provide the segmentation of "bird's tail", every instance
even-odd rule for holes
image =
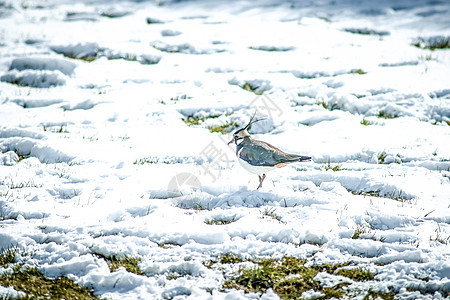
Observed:
[[[311,161],[311,157],[307,156],[299,156],[296,161],[300,162],[307,161]]]

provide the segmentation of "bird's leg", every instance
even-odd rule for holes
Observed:
[[[265,174],[263,174],[263,176],[258,175],[259,179],[260,182],[258,188],[257,186],[257,190],[262,187],[262,184],[265,178]]]
[[[259,179],[259,184],[257,188],[257,190],[262,187],[262,180],[260,175],[258,175]]]

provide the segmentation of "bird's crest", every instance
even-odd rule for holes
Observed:
[[[255,123],[266,119],[258,119],[254,120],[257,111],[255,109],[255,112],[251,118],[249,122],[245,127],[241,128],[233,133],[233,139],[227,144],[231,144],[233,141],[237,146],[237,141],[245,138],[246,137],[250,137],[250,135],[247,130],[251,128],[251,125]]]
[[[257,122],[265,120],[265,118],[259,119],[254,120],[255,116],[256,116],[257,110],[255,110],[255,112],[251,118],[249,122],[245,127],[240,129],[241,130],[249,130],[251,127],[251,125]]]

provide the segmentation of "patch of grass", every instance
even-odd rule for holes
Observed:
[[[97,253],[94,254],[103,259],[107,262],[111,272],[115,272],[118,268],[123,267],[129,272],[134,273],[138,275],[142,275],[144,273],[139,269],[138,265],[142,258],[138,258],[125,255],[125,256],[114,255],[110,256],[105,256],[101,254]]]
[[[223,134],[226,134],[232,131],[238,127],[238,123],[234,121],[230,121],[221,125],[209,126],[208,129],[211,133],[216,132]],[[182,119],[183,122],[189,126],[195,126],[203,124],[207,119],[214,119],[219,117],[222,115],[218,114],[220,115],[213,115],[206,117],[200,117],[191,115],[186,117]],[[225,114],[225,116],[229,116],[232,114]]]
[[[446,233],[444,229],[443,230],[439,224],[436,230],[435,231],[436,235],[434,236],[430,236],[430,242],[434,241],[444,245],[449,245],[450,243],[450,237],[448,234],[446,237]]]
[[[99,141],[99,140],[98,136],[94,135],[90,136],[82,136],[82,137],[83,140],[87,140],[91,142],[94,142]]]
[[[210,210],[209,205],[208,203],[208,206],[201,205],[203,204],[195,203],[197,204],[194,204],[192,208],[197,211],[206,210]]]
[[[91,62],[97,59],[98,58],[97,54],[93,55],[89,55],[77,56],[69,54],[66,54],[62,53],[64,56],[68,58],[80,60],[88,62]],[[58,52],[57,52],[57,53],[62,54]]]
[[[44,185],[42,184],[36,184],[33,179],[29,179],[28,181],[17,182],[13,182],[11,178],[11,181],[8,183],[6,183],[9,189],[13,189],[32,188],[40,188]]]
[[[409,199],[407,198],[402,190],[395,190],[390,193],[386,195],[386,197],[397,201],[404,202]]]
[[[150,164],[155,164],[159,163],[166,164],[171,164],[176,163],[169,157],[164,158],[154,157],[147,157],[139,159],[138,159],[133,162],[133,164],[139,165]]]
[[[160,161],[159,160],[158,158],[143,158],[136,160],[132,163],[135,164],[139,165],[150,164],[156,164]]]
[[[317,102],[317,104],[321,106],[325,109],[332,111],[333,110],[340,109],[339,105],[336,103],[331,103],[331,104],[323,100],[321,102]]]
[[[56,279],[48,279],[41,274],[36,267],[24,269],[18,266],[12,269],[14,271],[10,274],[4,274],[0,275],[0,285],[6,287],[12,286],[16,290],[26,293],[25,299],[100,299],[94,295],[92,291],[76,284],[71,280],[65,277],[61,277]]]
[[[234,222],[237,220],[236,216],[231,216],[233,217],[216,218],[212,219],[208,219],[203,222],[208,225],[226,225]]]
[[[387,156],[387,153],[384,151],[382,151],[382,152],[378,154],[378,164],[382,164],[384,163]]]
[[[165,249],[168,249],[181,246],[181,245],[175,242],[170,242],[170,241],[168,242],[158,243],[158,247]]]
[[[384,111],[379,111],[378,118],[391,119],[398,118],[398,116],[396,115],[392,115]]]
[[[18,150],[13,151],[17,154],[18,158],[17,162],[19,162],[26,158],[26,157],[30,155],[26,155],[24,154],[19,152],[19,150]]]
[[[360,123],[361,124],[365,126],[371,125],[374,123],[367,120],[366,120],[364,117]]]
[[[187,96],[187,94],[181,94],[183,95],[178,95],[174,97],[172,97],[171,96],[170,101],[177,102],[180,100],[192,99],[192,97],[191,96]]]
[[[44,132],[61,133],[70,133],[64,125],[56,126],[57,127],[53,126],[49,127],[45,125],[41,125],[43,126],[43,130]]]
[[[352,236],[352,239],[370,239],[376,241],[384,242],[385,241],[385,237],[379,236],[378,237],[370,224],[368,225],[357,225],[355,230]],[[340,274],[341,275],[345,276],[346,275]]]
[[[179,278],[183,277],[183,275],[176,273],[169,273],[171,274],[167,275],[166,279],[169,280],[175,280]]]
[[[367,281],[374,280],[375,276],[375,274],[365,269],[361,268],[354,268],[350,269],[338,269],[334,274],[339,275],[347,277],[355,281]]]
[[[0,286],[7,287],[12,287],[17,291],[23,292],[27,295],[19,298],[30,299],[100,299],[94,295],[92,291],[76,284],[71,280],[65,277],[62,277],[54,279],[49,279],[40,273],[37,267],[30,267],[26,268],[16,261],[16,255],[26,255],[20,252],[18,248],[11,248],[9,249],[2,249],[0,253],[0,267],[7,268],[12,266],[12,272],[0,274]]]
[[[113,272],[119,268],[119,267],[123,267],[129,272],[134,273],[138,275],[142,275],[144,273],[139,269],[138,264],[141,260],[141,258],[138,258],[127,256],[122,257],[118,256],[111,256],[113,257],[109,257],[110,261],[107,261],[111,271]]]
[[[341,164],[331,165],[330,161],[329,160],[327,164],[324,168],[325,171],[331,170],[335,172],[338,171],[344,170],[346,169],[342,168],[342,165]]]
[[[243,260],[239,257],[231,253],[227,253],[227,254],[222,255],[219,260],[220,263],[225,264],[233,264],[243,262]]]
[[[185,119],[183,119],[181,120],[189,126],[199,125],[205,121],[205,118],[201,117],[198,117],[190,116]]]
[[[357,225],[354,234],[352,235],[352,239],[359,239],[363,233],[364,234],[371,232],[370,231],[370,230],[367,226],[361,225]]]
[[[267,217],[271,218],[280,222],[282,222],[282,217],[276,213],[277,208],[276,207],[273,207],[269,208],[265,208],[261,213],[263,217]]]
[[[223,264],[234,264],[243,262],[243,260],[239,257],[231,253],[226,253],[228,254],[221,255],[218,260],[213,260],[202,263],[208,268],[212,268],[212,266],[218,263]]]
[[[226,134],[234,130],[238,127],[238,124],[234,121],[230,122],[217,126],[211,126],[207,128],[209,129],[211,133],[216,132],[223,134]]]
[[[309,267],[305,266],[306,260],[290,257],[285,257],[280,261],[267,259],[255,262],[257,266],[250,268],[241,268],[239,277],[227,280],[222,287],[227,288],[231,288],[240,289],[249,292],[264,292],[271,287],[282,299],[299,299],[304,291],[312,290],[323,293],[323,298],[341,298],[346,294],[342,288],[349,284],[345,283],[339,284],[331,288],[322,287],[318,281],[313,278],[320,272],[327,272],[332,273],[343,265],[328,264]]]
[[[418,60],[425,61],[437,61],[437,58],[433,56],[433,54],[431,53],[427,53],[429,54],[423,55],[418,56]]]
[[[369,300],[380,299],[380,298],[384,300],[393,300],[395,296],[395,292],[381,293],[383,292],[376,292],[370,289],[363,299],[364,300]]]
[[[247,292],[265,291],[269,288],[273,287],[276,282],[280,281],[283,277],[283,273],[274,265],[274,261],[270,260],[265,260],[261,262],[259,266],[252,268],[243,268],[240,270],[241,274],[240,276],[232,280],[224,282],[224,288],[232,288],[241,289]]]
[[[249,83],[250,82],[245,82],[242,87],[242,89],[246,90],[247,91],[255,93],[256,95],[260,95],[264,94],[261,92],[257,92],[256,90],[260,87],[258,86],[254,86]]]
[[[356,74],[363,75],[368,73],[363,70],[359,68],[358,69],[354,69],[350,70],[349,74]]]
[[[130,138],[126,133],[123,135],[118,137],[120,140],[125,141],[130,139]]]
[[[0,252],[0,267],[6,268],[11,264],[16,263],[15,258],[18,253],[19,249],[17,248],[10,248],[8,249],[2,249]]]
[[[344,31],[355,34],[366,35],[377,35],[381,37],[382,36],[386,36],[390,34],[388,31],[379,31],[371,29],[365,28],[345,28]]]
[[[360,191],[354,192],[356,191],[350,191],[351,193],[355,195],[370,196],[370,197],[387,198],[398,201],[403,202],[410,200],[412,200],[405,195],[404,191],[400,190],[395,190],[390,193],[386,194],[380,194],[379,192],[373,191],[364,192]]]

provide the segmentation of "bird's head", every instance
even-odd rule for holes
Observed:
[[[255,114],[256,116],[256,110],[254,114],[248,124],[244,127],[240,129],[233,133],[233,137],[231,141],[228,142],[228,145],[234,142],[237,146],[239,140],[242,140],[247,137],[250,137],[250,135],[247,130],[251,128],[251,125],[257,122],[264,120],[265,119],[260,119],[254,120]]]

